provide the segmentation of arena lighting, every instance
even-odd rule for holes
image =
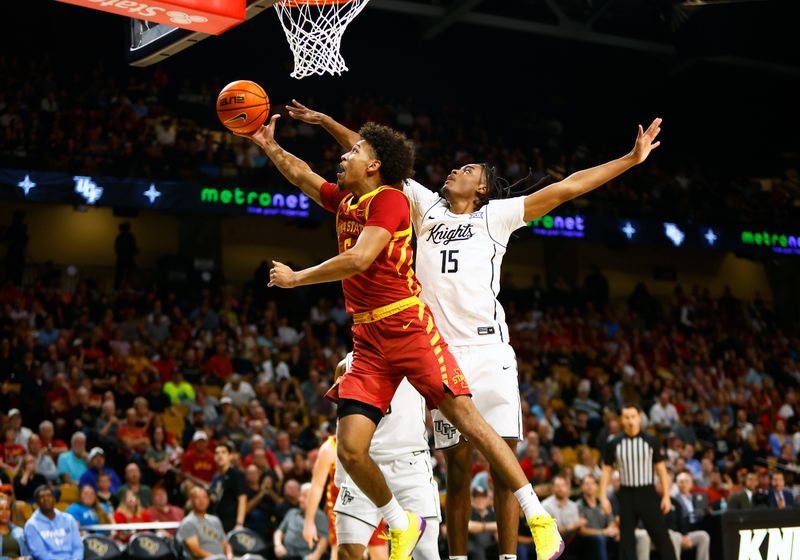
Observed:
[[[156,189],[154,183],[151,183],[149,189],[142,194],[149,199],[151,206],[155,201],[160,195],[161,197],[161,192]]]
[[[18,183],[17,186],[23,189],[25,197],[27,197],[31,189],[36,188],[36,183],[31,180],[28,174],[26,174],[23,180]]]
[[[624,234],[625,232],[626,237],[630,240],[632,239],[637,230],[633,227],[629,220],[621,230]]]
[[[676,224],[672,223],[663,223],[665,234],[670,241],[674,244],[675,247],[679,247],[683,242],[685,238],[684,232],[680,230]]]

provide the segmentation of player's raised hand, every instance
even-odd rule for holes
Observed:
[[[299,102],[295,99],[292,99],[292,105],[285,105],[290,116],[295,119],[310,124],[317,125],[321,124],[323,119],[325,116],[323,113],[310,109]]]
[[[250,139],[253,142],[263,149],[266,149],[270,144],[275,142],[274,137],[276,122],[281,116],[278,114],[274,114],[267,125],[264,125],[252,133],[246,134],[236,133],[236,135]]]
[[[645,132],[640,124],[638,127],[638,132],[635,144],[630,154],[634,158],[636,163],[642,163],[649,155],[651,151],[655,149],[660,145],[660,141],[655,140],[661,130],[660,126],[662,122],[662,118],[656,118],[650,125]]]
[[[276,261],[272,261],[273,266],[270,271],[270,280],[268,284],[269,287],[273,287],[290,288],[294,287],[295,277],[295,273],[291,268],[284,264]]]

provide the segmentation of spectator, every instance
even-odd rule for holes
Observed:
[[[49,449],[44,449],[41,442],[40,437],[35,434],[29,438],[28,447],[29,453],[36,458],[36,472],[46,478],[48,484],[56,484],[58,477],[58,473],[57,468]]]
[[[72,516],[78,523],[81,528],[88,525],[92,525],[104,523],[109,523],[113,514],[113,510],[108,508],[97,499],[95,489],[88,484],[81,487],[80,492],[79,502],[73,503],[66,509],[66,513]]]
[[[790,435],[786,433],[786,422],[782,419],[778,419],[775,423],[774,432],[769,437],[769,443],[771,455],[774,457],[781,457],[781,448],[785,445],[789,445],[793,446],[793,441]],[[796,452],[792,447],[793,453]]]
[[[163,522],[168,522],[181,521],[184,517],[184,513],[183,509],[169,503],[166,488],[162,485],[158,484],[152,490],[152,505],[146,511],[152,521]],[[170,532],[174,535],[174,530]]]
[[[125,483],[120,486],[115,493],[117,502],[122,503],[125,492],[130,491],[136,495],[143,508],[149,508],[152,502],[152,489],[147,485],[141,483],[141,471],[138,464],[132,462],[126,465],[124,473]]]
[[[209,502],[209,497],[207,491],[200,487],[194,487],[190,495],[191,511],[181,522],[177,532],[177,540],[189,553],[193,559],[204,558],[233,558],[233,553],[220,520],[215,516],[207,513]]]
[[[113,513],[119,503],[110,489],[112,484],[110,475],[106,472],[102,472],[97,475],[97,488],[96,493],[98,501],[103,505],[104,509]]]
[[[42,485],[36,489],[34,496],[38,508],[24,526],[24,534],[29,553],[33,560],[82,560],[84,556],[84,548],[80,535],[78,524],[72,516],[55,509],[55,497],[52,490],[48,486]]]
[[[275,516],[278,523],[282,521],[290,510],[294,508],[300,507],[300,485],[295,479],[287,479],[284,484],[283,491],[283,499],[281,502],[276,508]]]
[[[39,434],[41,448],[47,451],[47,453],[55,460],[59,454],[68,451],[67,443],[59,439],[55,438],[55,431],[53,423],[47,420],[40,423]],[[30,439],[28,442],[28,448],[30,452]]]
[[[574,539],[578,532],[586,523],[586,519],[581,519],[579,509],[577,504],[569,499],[570,491],[570,487],[567,479],[562,476],[556,476],[553,480],[553,495],[542,501],[542,505],[549,514],[555,518],[562,537],[567,544]]]
[[[150,436],[151,445],[144,457],[149,468],[156,477],[161,478],[172,468],[178,463],[183,449],[175,449],[166,442],[166,433],[163,427],[157,426],[152,429]]]
[[[138,497],[132,490],[127,490],[122,496],[120,503],[117,509],[114,513],[114,522],[118,524],[123,524],[147,522],[152,521],[148,512],[143,509]],[[118,534],[118,538],[123,542],[127,542],[133,534],[129,531],[123,531]]]
[[[252,386],[247,381],[243,381],[238,373],[234,373],[231,377],[229,382],[223,387],[223,395],[230,398],[234,406],[238,407],[242,407],[248,404],[252,399],[256,398],[256,394]]]
[[[774,472],[772,475],[772,488],[769,495],[769,507],[778,509],[793,508],[795,504],[793,494],[785,488],[784,474],[781,472]]]
[[[602,511],[598,498],[598,487],[597,478],[592,474],[587,474],[583,479],[581,486],[582,496],[578,503],[580,518],[585,521],[578,531],[578,535],[590,543],[590,549],[595,551],[594,557],[598,560],[607,560],[610,543],[619,541],[619,530],[613,516]]]
[[[104,473],[108,475],[111,483],[110,490],[113,494],[120,487],[121,483],[116,473],[111,469],[105,466],[105,453],[103,449],[99,447],[93,447],[88,454],[88,468],[79,481],[79,485],[82,486],[89,484],[96,490],[98,489],[97,480],[99,474]]]
[[[214,454],[209,448],[208,436],[204,430],[197,430],[192,438],[192,445],[184,455],[181,464],[181,470],[188,475],[206,482],[210,483],[216,470],[215,467]]]
[[[275,511],[275,505],[280,501],[280,497],[275,491],[277,484],[276,479],[271,472],[265,473],[262,477],[262,473],[254,463],[245,469],[245,476],[247,500],[247,515],[245,519],[245,526],[259,534],[270,534],[273,528],[271,521]]]
[[[36,471],[36,458],[32,455],[25,455],[21,467],[21,473],[16,476],[14,480],[14,494],[16,499],[24,502],[33,503],[35,499],[34,495],[36,489],[43,485],[47,485],[47,479]]]
[[[134,452],[139,453],[145,453],[149,447],[149,441],[146,430],[139,422],[135,408],[128,408],[126,411],[125,421],[118,426],[117,433],[117,438],[125,446],[128,456]]]
[[[11,522],[12,514],[12,502],[7,496],[0,494],[0,557],[5,558],[10,558],[27,557],[29,553],[25,539],[23,528],[18,526]]]
[[[588,446],[584,445],[578,448],[578,463],[573,467],[574,478],[577,484],[581,484],[583,480],[586,476],[593,476],[596,482],[599,478],[601,474],[601,469],[592,453],[591,448]]]
[[[314,519],[317,530],[318,540],[315,544],[313,550],[309,546],[303,536],[303,531],[305,519],[305,511],[307,507],[316,507],[307,503],[307,499],[310,488],[310,483],[306,483],[300,489],[298,499],[298,506],[289,510],[273,536],[274,551],[276,558],[290,558],[297,557],[309,560],[320,560],[328,547],[328,520],[321,510],[316,509]]]
[[[585,411],[591,420],[599,420],[601,416],[602,406],[590,397],[591,383],[590,379],[583,379],[578,383],[577,394],[572,403],[572,408],[576,411]]]
[[[681,558],[681,550],[696,549],[696,560],[709,560],[710,538],[708,533],[700,528],[700,523],[704,515],[705,496],[701,494],[692,494],[692,476],[685,472],[678,475],[678,485],[681,493],[672,498],[673,508],[667,516],[670,536],[675,552],[675,558]]]
[[[480,485],[472,486],[472,508],[468,529],[468,556],[477,560],[486,560],[490,557],[497,554],[497,547],[496,538],[497,528],[496,515],[491,506],[487,488]]]
[[[116,406],[113,400],[105,400],[101,406],[101,414],[95,424],[95,429],[99,442],[110,449],[117,447],[117,432],[119,425],[119,420],[116,413]]]
[[[173,374],[171,379],[164,384],[163,391],[169,398],[173,405],[183,405],[188,406],[191,402],[195,400],[196,396],[193,386],[188,381],[184,380],[184,376],[182,370],[176,370]]]
[[[755,493],[758,483],[758,479],[756,474],[748,471],[745,477],[744,487],[741,492],[738,492],[731,495],[728,501],[728,508],[732,510],[750,509],[756,505],[754,503]]]
[[[213,498],[214,504],[214,512],[222,523],[226,533],[234,529],[243,527],[246,515],[247,501],[246,483],[243,473],[232,465],[234,448],[231,442],[216,444],[214,452],[214,460],[218,470],[211,483],[210,494]]]
[[[17,431],[16,443],[26,448],[28,444],[28,440],[33,433],[32,430],[23,425],[23,419],[20,410],[16,408],[13,408],[8,411],[8,423]]]
[[[18,434],[13,426],[7,425],[3,431],[4,437],[3,443],[0,447],[0,467],[6,470],[9,476],[13,476],[19,470],[23,456],[26,454],[26,447],[16,442]]]
[[[86,471],[88,467],[87,460],[86,441],[86,437],[84,433],[79,431],[74,433],[71,439],[71,446],[70,450],[59,455],[57,469],[57,473],[65,484],[77,484],[81,477]]]
[[[670,393],[666,390],[662,390],[660,394],[657,402],[651,407],[649,416],[651,422],[658,432],[664,434],[670,431],[679,421],[678,413],[674,405],[669,402]]]

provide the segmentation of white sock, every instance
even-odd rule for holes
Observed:
[[[406,530],[408,527],[408,519],[407,515],[394,496],[393,496],[389,503],[379,508],[380,512],[387,522],[391,529],[395,529]]]
[[[549,515],[545,509],[544,509],[534,491],[531,484],[528,484],[514,492],[514,496],[518,499],[520,505],[525,515],[526,519],[539,515]]]
[[[449,560],[466,560],[469,558],[466,556],[449,556]]]
[[[508,555],[500,554],[499,556],[499,560],[517,560],[517,555]]]

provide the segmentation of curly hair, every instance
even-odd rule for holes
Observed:
[[[368,122],[361,127],[358,134],[371,146],[376,158],[381,161],[380,174],[385,184],[399,188],[406,179],[413,177],[414,147],[412,143],[404,134],[389,127],[372,122]]]

